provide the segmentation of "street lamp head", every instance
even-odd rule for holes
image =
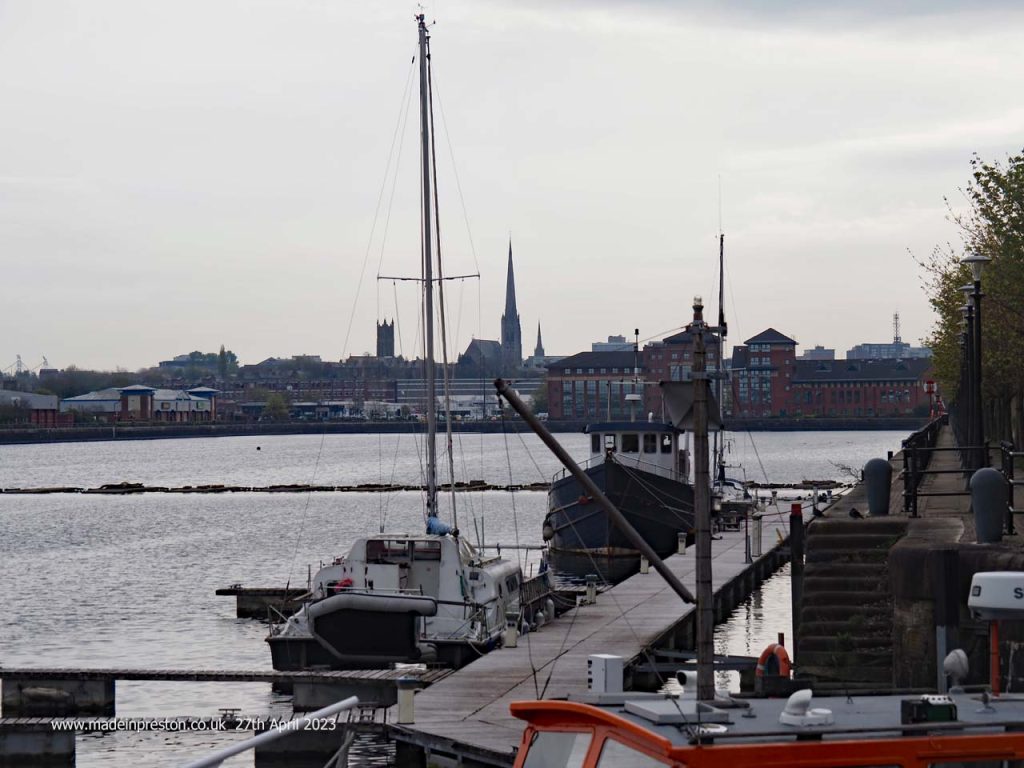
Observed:
[[[980,281],[983,268],[992,259],[979,253],[975,252],[961,259],[961,263],[969,265],[971,269],[974,281]]]
[[[960,287],[960,290],[964,293],[966,304],[961,308],[965,312],[974,305],[974,285],[965,285]]]

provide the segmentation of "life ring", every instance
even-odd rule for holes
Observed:
[[[763,677],[766,673],[766,666],[768,669],[767,674],[773,676],[790,677],[791,662],[785,647],[776,643],[772,643],[764,649],[759,658],[756,667],[756,677]]]

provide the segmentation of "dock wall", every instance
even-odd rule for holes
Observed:
[[[385,422],[325,422],[212,424],[176,424],[144,426],[118,425],[42,428],[23,427],[0,429],[0,444],[68,442],[206,437],[306,434],[388,434],[425,432],[425,424],[409,421]],[[927,420],[919,418],[775,418],[730,420],[725,427],[735,431],[805,431],[916,430]],[[452,422],[453,431],[467,433],[529,432],[528,428],[519,419],[510,419],[505,422]],[[583,432],[585,421],[550,421],[545,424],[550,432],[563,433]]]

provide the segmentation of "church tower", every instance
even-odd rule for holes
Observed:
[[[536,346],[534,352],[534,357],[538,359],[543,358],[545,353],[544,352],[541,335],[541,326],[538,320],[537,339]]]
[[[509,241],[505,311],[501,319],[501,347],[502,369],[503,375],[512,375],[522,367],[522,345],[520,319],[517,311],[511,241]]]
[[[378,358],[387,357],[394,357],[394,323],[393,319],[389,324],[386,320],[382,324],[378,322],[377,327],[376,355]]]

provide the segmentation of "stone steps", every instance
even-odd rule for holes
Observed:
[[[850,590],[846,591],[836,590],[832,591],[820,590],[809,590],[805,587],[803,595],[803,606],[847,606],[850,610],[854,610],[877,603],[888,601],[888,589],[883,592],[879,590],[861,591]]]
[[[831,637],[839,633],[862,633],[868,636],[882,636],[889,637],[891,633],[891,620],[881,613],[869,616],[861,614],[856,614],[838,619],[808,619],[806,610],[802,613],[801,634],[806,637],[825,636]]]
[[[888,555],[888,549],[862,549],[854,550],[843,547],[841,542],[828,541],[829,546],[825,546],[824,542],[819,546],[813,546],[809,544],[806,551],[805,562],[808,566],[820,563],[830,565],[847,563],[858,564],[874,564],[876,569],[887,561]]]
[[[817,520],[808,531],[797,665],[800,677],[811,680],[816,691],[827,685],[837,691],[860,688],[875,690],[891,688],[893,680],[892,609],[887,562],[890,549],[906,531],[907,520],[899,518]]]
[[[881,574],[886,572],[876,563],[864,563],[847,561],[835,564],[825,561],[806,562],[805,573],[805,584],[810,580],[821,578],[834,578],[846,581],[852,579],[868,579],[873,584],[877,584]]]
[[[853,575],[838,573],[834,575],[818,575],[817,568],[812,576],[805,573],[804,584],[805,592],[820,590],[829,591],[843,591],[848,589],[858,591],[876,591],[878,586],[878,569],[872,565],[872,573],[868,575]]]
[[[872,658],[883,656],[891,660],[892,656],[891,644],[887,636],[855,635],[847,633],[841,633],[836,635],[809,636],[801,638],[800,647],[800,653],[802,657],[812,653],[823,653],[830,654],[852,652]]]
[[[814,521],[808,528],[808,540],[813,537],[822,535],[826,536],[860,534],[885,534],[904,535],[908,524],[906,518],[898,517],[876,517],[861,520],[855,519],[830,519]],[[864,508],[860,510],[863,514],[867,513],[866,504]]]
[[[891,533],[858,533],[854,534],[839,534],[824,536],[808,537],[808,547],[820,544],[826,547],[834,547],[841,544],[842,549],[849,551],[876,550],[882,549],[887,552],[894,542],[899,540],[900,535]]]

